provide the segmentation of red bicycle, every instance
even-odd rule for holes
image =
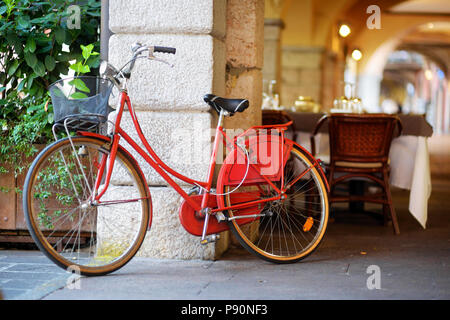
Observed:
[[[124,265],[136,254],[152,224],[152,202],[148,183],[137,161],[119,141],[124,140],[185,199],[179,210],[180,221],[188,232],[199,237],[202,244],[216,241],[220,232],[230,230],[247,250],[261,258],[275,263],[291,263],[304,258],[315,250],[323,238],[327,225],[329,208],[327,194],[328,186],[319,161],[299,145],[284,136],[290,123],[270,126],[255,126],[234,137],[228,137],[222,126],[223,118],[245,110],[250,102],[244,99],[227,99],[209,94],[203,98],[218,115],[218,122],[206,181],[198,181],[187,177],[171,168],[158,157],[144,136],[127,92],[127,84],[137,58],[166,62],[154,56],[155,52],[175,54],[174,48],[134,44],[132,59],[119,70],[104,61],[101,66],[101,78],[79,77],[55,83],[50,89],[55,115],[54,133],[56,138],[59,129],[68,135],[47,146],[36,158],[29,169],[24,186],[23,206],[29,230],[38,247],[55,263],[63,268],[76,268],[82,275],[102,275],[116,270]],[[127,109],[144,149],[120,126],[125,109]],[[119,89],[120,105],[109,115],[108,99],[113,85]],[[221,147],[228,151],[213,187],[217,153]],[[194,187],[188,192],[175,182],[175,177]],[[108,135],[99,133],[98,129],[103,123],[110,123]],[[86,93],[86,98],[74,99],[73,92]]]

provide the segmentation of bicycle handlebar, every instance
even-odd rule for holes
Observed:
[[[171,54],[175,54],[176,52],[176,48],[170,47],[154,46],[154,52],[167,53]]]
[[[155,46],[150,46],[144,45],[140,43],[133,44],[131,49],[133,53],[132,59],[125,64],[120,70],[117,70],[111,66],[110,67],[116,71],[116,75],[110,77],[117,81],[117,75],[121,74],[126,79],[130,78],[132,69],[133,69],[136,61],[140,56],[143,52],[149,52],[148,58],[152,60],[159,61],[170,65],[169,63],[161,59],[154,56],[153,53],[155,52],[172,54],[176,54],[176,48],[171,47]]]
[[[153,53],[156,52],[174,54],[176,53],[176,48],[171,47],[155,46],[149,46],[138,43],[134,43],[132,47],[133,55],[130,66],[129,67],[128,73],[131,73],[131,71],[134,67],[135,61],[138,56],[144,52],[149,51],[149,58],[155,60],[163,62],[168,64],[168,63],[161,59],[159,59],[153,56]]]

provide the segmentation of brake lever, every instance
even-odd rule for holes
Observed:
[[[154,56],[154,51],[153,47],[149,47],[149,52],[148,59],[164,63],[165,64],[166,64],[172,68],[174,67],[174,64],[169,63],[169,62],[162,59]]]
[[[159,58],[153,57],[148,59],[156,61],[161,62],[168,65],[169,67],[173,68],[174,66],[174,64],[169,63],[169,62]]]

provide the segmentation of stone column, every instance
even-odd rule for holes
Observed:
[[[112,34],[109,28],[109,0],[101,0],[101,16],[100,39],[100,59],[108,61],[108,57],[109,39],[110,38]]]
[[[372,74],[363,74],[358,75],[359,80],[357,90],[358,88],[358,95],[361,99],[363,103],[365,110],[372,113],[375,112],[381,112],[380,103],[380,91],[381,85],[382,75]]]
[[[324,50],[323,48],[291,46],[287,46],[282,48],[282,74],[281,105],[289,108],[294,105],[295,100],[300,96],[308,96],[320,103],[322,94],[322,70]]]
[[[235,130],[234,133],[238,134],[252,126],[259,125],[262,123],[262,113],[261,109],[262,99],[262,69],[264,58],[264,0],[227,0],[227,7],[226,61],[227,61],[226,85],[226,96],[229,98],[239,98],[248,99],[250,103],[249,108],[242,113],[236,114],[232,117],[226,118],[224,122],[224,127],[227,128],[227,133],[232,134],[231,130]],[[259,223],[254,223],[245,227],[250,231],[250,234],[254,234],[253,229],[258,227]],[[237,241],[234,237],[230,237],[231,243],[238,245]]]
[[[275,80],[277,81],[278,86],[280,86],[281,76],[281,32],[284,27],[284,24],[281,19],[267,18],[264,21],[264,60],[263,75],[263,79],[268,81]]]
[[[226,96],[230,98],[244,98],[249,100],[250,104],[249,108],[242,114],[238,114],[230,118],[226,118],[225,125],[226,128],[246,129],[251,126],[261,124],[262,84],[262,70],[264,58],[264,0],[227,0],[227,19],[226,52],[227,69],[226,78]]]
[[[114,65],[121,66],[131,57],[130,47],[135,41],[143,44],[176,47],[177,55],[157,54],[174,65],[173,69],[160,63],[143,59],[137,61],[129,85],[129,93],[142,128],[152,147],[162,160],[177,171],[193,179],[205,180],[211,148],[211,130],[217,119],[209,112],[210,108],[203,101],[203,95],[212,92],[218,95],[225,95],[225,58],[226,52],[224,40],[226,25],[225,15],[226,7],[226,0],[196,0],[186,1],[110,0],[109,17],[109,27],[114,34],[109,40],[109,60]],[[180,224],[178,216],[178,209],[182,199],[172,188],[168,187],[164,180],[138,156],[137,157],[148,180],[153,204],[153,223],[139,254],[147,257],[193,259],[214,259],[216,255],[216,244],[201,246],[199,239],[187,233]],[[129,115],[125,115],[122,123],[124,128],[131,129],[132,125]],[[135,141],[140,142],[133,130],[128,130]],[[189,186],[178,180],[187,190]]]

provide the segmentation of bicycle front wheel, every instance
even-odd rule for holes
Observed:
[[[284,168],[284,186],[294,183],[286,192],[280,200],[274,200],[248,208],[238,209],[231,209],[226,212],[229,222],[230,228],[243,247],[260,258],[274,263],[292,263],[300,260],[308,256],[316,249],[323,238],[327,226],[329,210],[327,192],[324,182],[317,168],[312,165],[311,158],[301,149],[294,145]],[[225,206],[237,205],[232,193],[257,194],[260,200],[272,198],[279,193],[267,182],[252,183],[244,181],[241,186],[236,190],[235,184],[231,185],[224,183],[223,188]],[[259,215],[253,222],[241,225],[240,221],[243,216],[253,214]],[[272,182],[278,189],[281,185],[281,174],[279,180]],[[234,180],[224,177],[224,181]],[[235,191],[230,194],[226,193],[231,190]]]
[[[151,216],[151,200],[145,179],[134,159],[125,152],[119,149],[115,160],[109,185],[99,203],[92,201],[95,183],[99,183],[99,190],[103,190],[107,169],[98,177],[102,161],[108,164],[109,152],[105,141],[89,137],[73,137],[71,142],[68,138],[59,140],[42,151],[31,165],[25,181],[23,203],[25,216],[30,233],[40,250],[59,266],[84,275],[102,275],[116,270],[124,265],[136,254],[144,239]]]

